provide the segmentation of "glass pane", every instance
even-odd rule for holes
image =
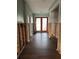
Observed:
[[[36,31],[41,31],[41,18],[36,18]]]
[[[47,29],[47,18],[42,18],[42,31],[46,31]]]

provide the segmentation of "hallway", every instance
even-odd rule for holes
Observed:
[[[60,54],[58,54],[58,53],[54,48],[53,40],[50,40],[48,37],[48,33],[44,32],[42,33],[37,33],[34,35],[32,40],[31,41],[25,48],[18,59],[60,59]]]
[[[60,59],[61,51],[61,15],[60,10],[61,12],[61,7],[60,0],[17,0],[17,59]],[[53,37],[55,36],[58,40],[54,42],[54,40],[48,38],[51,38],[52,34],[54,35]]]

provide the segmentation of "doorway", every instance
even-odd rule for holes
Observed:
[[[48,17],[36,17],[35,20],[35,31],[38,32],[47,32],[48,30]]]

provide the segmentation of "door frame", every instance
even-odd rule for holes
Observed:
[[[48,32],[48,17],[35,17],[34,28],[35,26],[35,32]],[[36,31],[36,18],[41,18],[41,31]],[[42,30],[42,18],[47,18],[47,30],[45,31]]]

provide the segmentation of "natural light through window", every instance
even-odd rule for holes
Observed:
[[[42,18],[42,30],[45,31],[46,31],[47,27],[47,18]]]
[[[36,18],[36,30],[39,31],[41,30],[41,18]]]

